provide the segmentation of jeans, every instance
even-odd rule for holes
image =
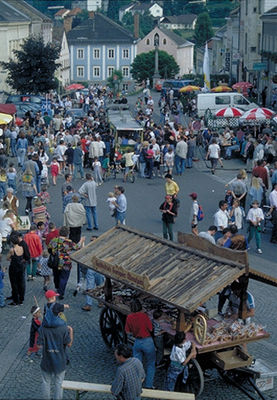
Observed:
[[[82,163],[80,164],[74,164],[73,177],[75,180],[77,177],[77,173],[79,172],[82,180],[84,177],[84,171]]]
[[[154,341],[156,349],[156,361],[157,365],[161,363],[163,361],[164,353],[164,334],[162,334],[154,337]]]
[[[3,198],[6,194],[7,187],[7,183],[5,182],[0,182],[0,199],[2,200]]]
[[[98,222],[97,217],[96,206],[85,206],[86,215],[88,227],[88,229],[92,230],[92,219],[93,217],[94,227],[97,228],[98,228]]]
[[[13,188],[14,192],[14,194],[15,194],[17,190],[16,185],[16,179],[8,179],[8,186],[9,188]]]
[[[3,293],[3,288],[0,288],[0,307],[4,307],[5,305],[5,299]]]
[[[231,157],[233,149],[234,150],[239,150],[240,148],[240,146],[238,145],[233,145],[228,147],[227,146],[226,153],[226,157]]]
[[[188,376],[188,366],[182,366],[181,364],[177,365],[177,363],[173,363],[171,362],[170,366],[169,366],[166,378],[166,383],[165,390],[172,391],[174,391],[177,380],[179,375],[183,372],[183,377],[182,382],[185,384],[187,380]]]
[[[252,239],[254,235],[255,237],[257,250],[261,248],[261,233],[260,228],[260,226],[258,231],[258,228],[256,226],[250,225],[249,230],[248,242],[249,244]]]
[[[25,148],[18,148],[17,151],[17,157],[19,166],[23,167],[22,166],[24,165],[26,150]]]
[[[35,181],[36,179],[36,184],[37,192],[40,193],[41,189],[41,175],[37,175]]]
[[[28,260],[26,263],[27,267],[27,275],[30,276],[36,276],[37,269],[38,263],[39,258],[31,258],[29,262]]]
[[[86,279],[86,290],[93,289],[97,286],[99,286],[103,284],[104,280],[104,276],[97,272],[88,268],[87,270]],[[90,306],[92,306],[93,302],[93,300],[91,296],[87,295],[86,298],[86,304]]]
[[[153,159],[148,159],[146,163],[147,169],[147,173],[149,178],[152,178],[153,170],[154,163]]]
[[[140,174],[141,178],[145,178],[145,169],[146,163],[144,162],[140,162]]]
[[[70,274],[70,270],[61,269],[59,273],[59,282],[58,291],[59,295],[64,296],[65,291],[66,287]]]
[[[145,387],[147,388],[151,388],[153,387],[155,372],[155,367],[156,353],[154,343],[152,337],[147,337],[149,338],[145,338],[141,339],[137,338],[134,343],[133,350],[133,356],[139,359],[142,363],[143,356],[145,356],[146,360],[146,370]]]
[[[188,157],[186,160],[186,167],[188,168],[192,168],[192,157]]]
[[[163,225],[163,238],[168,239],[168,235],[171,241],[173,241],[173,232],[172,227],[173,229],[173,225],[172,223],[168,223],[164,221],[162,221]]]
[[[54,392],[53,399],[56,400],[62,400],[63,396],[62,382],[63,382],[65,374],[65,371],[60,372],[62,373],[56,374],[47,372],[41,369],[42,379],[42,388],[41,386],[42,392],[42,398],[46,400],[50,400],[52,398],[50,394],[50,391],[51,381],[53,377],[54,383]]]
[[[175,155],[175,163],[176,173],[178,174],[182,174],[184,171],[186,167],[186,159],[179,157],[181,156]]]
[[[116,225],[120,224],[118,223],[125,225],[126,213],[127,212],[122,212],[116,211]]]
[[[15,157],[16,155],[16,139],[11,139],[11,149],[12,157]]]
[[[26,201],[27,200],[25,209],[31,212],[32,212],[32,201],[33,197],[26,197]]]

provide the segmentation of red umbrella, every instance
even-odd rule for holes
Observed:
[[[0,113],[8,114],[12,115],[16,113],[16,108],[14,104],[0,104]]]
[[[223,117],[227,118],[240,117],[243,115],[243,111],[235,107],[226,107],[218,110],[215,114],[216,117]]]
[[[85,88],[82,84],[74,83],[70,85],[65,88],[67,90],[80,90]]]
[[[246,91],[248,90],[246,89],[253,87],[253,85],[251,83],[247,82],[237,82],[236,84],[232,85],[232,88],[235,90],[239,90],[240,88],[243,92]]]
[[[270,119],[275,113],[275,112],[271,110],[266,108],[258,107],[245,112],[241,118],[240,117],[241,121],[262,121],[268,119]]]

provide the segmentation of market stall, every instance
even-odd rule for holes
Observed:
[[[269,333],[261,326],[253,322],[247,326],[233,320],[220,320],[213,318],[205,308],[204,303],[234,281],[240,279],[243,289],[241,294],[245,297],[249,276],[249,270],[247,252],[239,252],[212,245],[205,240],[191,235],[179,234],[179,241],[183,244],[177,244],[125,226],[119,226],[111,229],[84,248],[73,254],[72,259],[80,264],[103,274],[106,278],[104,286],[88,291],[90,295],[105,305],[100,317],[100,327],[103,339],[107,345],[112,346],[127,340],[124,328],[126,316],[130,313],[130,303],[133,298],[139,298],[145,311],[151,316],[155,309],[162,310],[164,316],[163,329],[173,336],[176,331],[185,331],[189,340],[196,344],[197,358],[190,363],[190,376],[185,391],[198,394],[203,390],[204,380],[202,370],[213,368],[223,371],[250,367],[253,358],[239,345],[269,337]],[[243,300],[239,317],[245,318],[246,309]]]

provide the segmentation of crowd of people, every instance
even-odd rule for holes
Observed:
[[[84,245],[83,226],[87,224],[86,230],[97,233],[99,226],[97,207],[97,187],[102,185],[108,170],[120,166],[124,183],[130,170],[136,170],[141,179],[164,178],[165,198],[157,209],[161,212],[163,238],[174,240],[173,226],[180,206],[180,189],[173,176],[182,176],[187,169],[191,169],[196,158],[200,156],[211,162],[211,172],[215,175],[218,162],[224,168],[222,158],[242,157],[247,165],[227,184],[214,217],[210,216],[210,226],[207,231],[201,231],[201,220],[209,218],[204,212],[196,191],[189,194],[192,202],[187,223],[192,233],[214,244],[236,250],[248,250],[250,241],[255,237],[257,252],[262,253],[261,235],[265,221],[271,219],[273,226],[271,240],[272,244],[277,244],[277,164],[276,159],[277,143],[275,134],[268,128],[261,129],[259,134],[249,128],[239,129],[235,132],[229,129],[216,132],[206,129],[201,119],[198,131],[193,130],[194,117],[185,118],[180,100],[175,100],[172,92],[161,97],[158,106],[160,110],[160,121],[155,121],[155,105],[148,89],[138,98],[135,108],[135,118],[143,126],[143,135],[121,138],[117,142],[107,120],[107,109],[111,93],[101,86],[93,86],[82,102],[86,116],[76,121],[71,113],[72,103],[70,99],[53,101],[50,111],[34,115],[28,112],[22,126],[18,127],[13,122],[5,126],[0,145],[0,197],[3,201],[0,211],[0,243],[9,247],[8,254],[11,294],[8,298],[10,306],[19,306],[24,303],[27,269],[27,279],[30,283],[40,274],[43,278],[43,288],[47,301],[42,324],[40,307],[36,304],[32,309],[32,320],[29,354],[37,353],[42,343],[43,349],[42,375],[45,398],[50,398],[51,371],[55,376],[56,391],[55,398],[60,399],[62,395],[61,387],[66,365],[65,346],[72,346],[73,330],[62,322],[61,314],[67,306],[56,302],[56,298],[63,300],[72,267],[71,253]],[[134,336],[133,358],[128,346],[120,345],[116,348],[115,357],[121,364],[112,387],[112,393],[126,400],[139,399],[142,382],[145,378],[145,387],[154,388],[155,368],[162,366],[162,358],[158,355],[160,330],[157,316],[151,322],[138,302],[134,302],[126,322],[126,333]],[[176,334],[170,358],[171,362],[167,375],[165,387],[169,390],[174,390],[178,376],[182,373],[184,384],[188,373],[187,363],[196,355],[194,346],[182,335]],[[114,219],[114,224],[125,224],[127,216],[127,203],[124,186],[115,186],[114,192],[107,193],[107,211]],[[64,176],[61,192],[63,219],[63,226],[57,227],[47,208],[50,201],[49,185],[57,186],[60,174]],[[93,270],[85,270],[78,264],[78,279],[76,293],[80,290],[83,275],[86,281],[86,288],[91,289],[103,283],[104,277]],[[57,368],[53,355],[49,356],[44,348],[51,342],[50,327],[54,328],[55,340],[62,352]],[[23,236],[18,229],[22,197],[26,199],[25,212],[30,221],[30,229]],[[7,305],[3,295],[4,270],[0,272],[0,307]],[[93,304],[91,296],[86,296],[86,302],[82,309],[90,312]],[[124,387],[122,382],[125,375],[135,382],[133,387]],[[83,181],[79,188],[71,182],[78,177]],[[142,360],[146,355],[146,373],[138,360]],[[121,145],[132,145],[123,153]],[[50,290],[52,276],[55,289]],[[248,235],[244,232],[248,225]]]

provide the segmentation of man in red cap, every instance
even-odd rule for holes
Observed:
[[[189,195],[191,197],[192,201],[192,205],[190,215],[191,230],[194,235],[198,235],[198,217],[197,219],[199,209],[199,205],[197,199],[197,193],[193,192]]]

